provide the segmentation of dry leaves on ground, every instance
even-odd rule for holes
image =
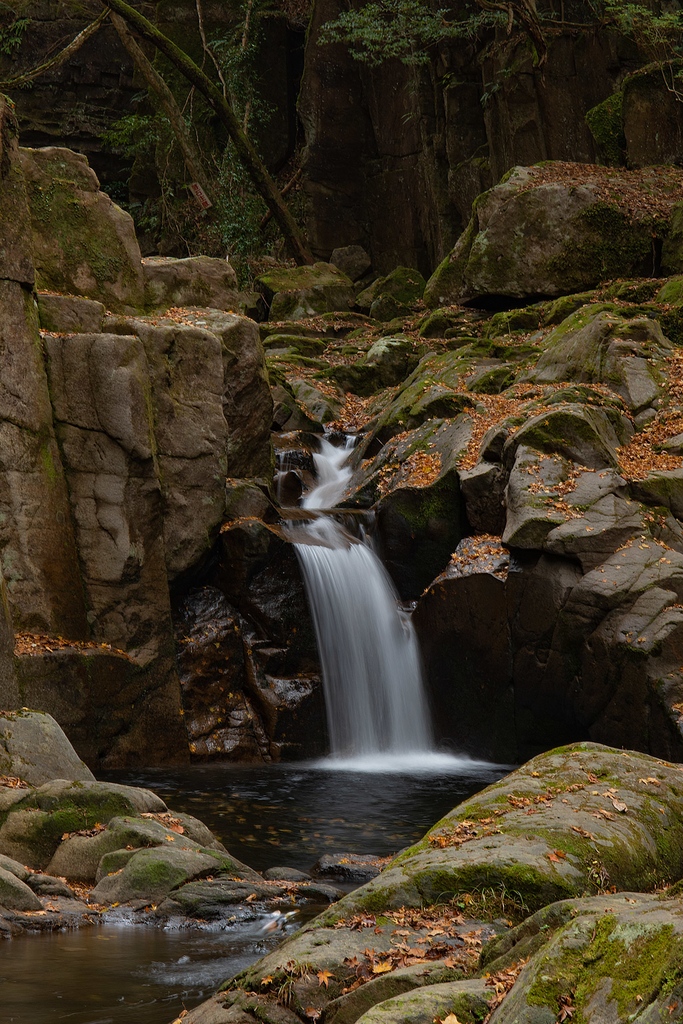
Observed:
[[[14,655],[35,655],[47,652],[52,653],[59,650],[103,650],[123,657],[128,660],[132,660],[126,652],[107,643],[100,642],[68,640],[58,635],[54,636],[25,632],[15,634]]]
[[[0,786],[8,788],[18,788],[22,789],[31,787],[23,780],[17,777],[0,774]]]

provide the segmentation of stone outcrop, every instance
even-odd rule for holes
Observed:
[[[663,241],[671,230],[672,211],[680,186],[680,172],[670,168],[665,175],[654,172],[613,171],[568,164],[551,164],[528,168],[516,167],[497,185],[477,198],[470,222],[453,249],[432,275],[425,292],[425,301],[432,306],[465,301],[484,304],[505,299],[520,300],[557,296],[592,288],[609,278],[647,276],[678,270],[675,255],[671,266],[660,266]],[[648,201],[654,192],[659,203],[656,209]]]
[[[133,312],[145,303],[144,282],[141,259],[132,218],[99,189],[99,181],[85,158],[67,149],[48,147],[40,150],[21,149],[21,164],[26,183],[31,219],[31,232],[37,287],[44,290],[84,296],[101,301],[111,310]]]
[[[206,558],[224,518],[226,474],[269,480],[272,462],[270,435],[272,404],[257,325],[245,318],[216,309],[199,309],[159,320],[105,314],[105,306],[121,310],[142,305],[142,268],[131,224],[100,192],[86,161],[66,150],[23,151],[19,161],[10,113],[3,107],[3,188],[13,215],[7,230],[2,283],[4,404],[0,395],[0,426],[5,503],[0,532],[0,553],[7,618],[0,692],[3,706],[16,710],[27,704],[49,712],[66,727],[79,752],[91,765],[182,761],[188,757],[175,657],[169,583]],[[126,258],[136,274],[97,272],[93,290],[78,269],[89,239],[97,253]],[[206,295],[225,302],[235,277],[227,262],[210,261]],[[31,240],[39,262],[38,281],[45,287],[101,296],[103,302],[77,296],[43,294],[39,310],[45,332],[41,340],[34,299]],[[53,236],[39,210],[52,200],[74,223],[66,228],[70,245],[59,239],[59,218]],[[183,279],[197,300],[202,260],[168,270],[176,288]],[[11,632],[41,634],[25,641],[13,665]],[[30,227],[24,175],[32,198],[33,234]],[[166,298],[179,300],[169,285]],[[93,217],[105,233],[93,229]]]

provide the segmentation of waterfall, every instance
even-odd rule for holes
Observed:
[[[404,755],[426,753],[432,749],[432,736],[416,638],[408,615],[399,608],[399,599],[388,572],[365,540],[353,536],[330,515],[321,515],[314,520],[293,526],[293,540],[304,578],[318,642],[332,754],[337,756]],[[351,474],[348,464],[349,448],[336,448],[323,439],[320,453],[313,456],[318,483],[305,495],[302,504],[307,509],[329,509],[339,499]]]

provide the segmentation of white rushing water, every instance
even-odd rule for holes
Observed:
[[[295,526],[295,548],[300,561],[316,631],[321,662],[332,757],[383,757],[399,761],[432,751],[433,739],[422,677],[418,646],[409,616],[400,609],[398,596],[387,571],[369,545],[349,534],[336,520],[323,514],[315,520]],[[307,509],[330,509],[338,501],[352,472],[348,466],[349,448],[337,448],[323,439],[320,453],[314,456],[318,485],[310,490],[301,504]]]

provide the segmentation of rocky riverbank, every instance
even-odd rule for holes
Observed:
[[[150,790],[96,781],[51,716],[35,712],[0,713],[0,934],[9,937],[26,931],[71,928],[95,923],[114,907],[127,910],[131,923],[190,925],[209,922],[221,926],[280,910],[323,905],[338,899],[344,892],[326,880],[294,869],[273,867],[262,875],[230,855],[226,849],[202,822],[190,815],[168,809],[164,801]],[[359,861],[360,877],[371,877],[380,869]],[[322,874],[335,875],[334,864],[322,864]]]

